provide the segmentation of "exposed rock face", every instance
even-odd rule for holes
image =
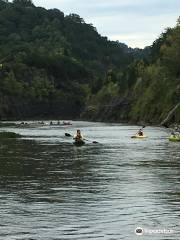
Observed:
[[[180,109],[180,101],[168,114],[167,116],[161,123],[162,126],[169,127],[173,122],[174,124],[174,120],[176,112]]]
[[[86,119],[102,121],[109,121],[120,122],[129,121],[129,116],[128,116],[131,109],[132,102],[132,98],[127,97],[121,98],[115,97],[117,98],[113,98],[110,103],[106,105],[94,106],[88,106],[85,110],[81,116],[82,118]]]

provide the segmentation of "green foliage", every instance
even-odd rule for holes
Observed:
[[[97,105],[94,115],[99,117],[98,113],[103,116],[113,120],[141,122],[158,123],[165,119],[168,114],[180,101],[180,29],[179,18],[176,27],[166,30],[153,44],[148,50],[148,54],[143,58],[139,58],[144,54],[138,50],[135,50],[135,54],[138,58],[122,69],[115,68],[108,72],[102,87],[96,94],[89,103],[93,110]],[[173,120],[180,123],[179,110],[177,110]],[[103,105],[105,109],[105,115],[102,111]],[[109,105],[113,105],[110,107],[105,107]]]
[[[178,24],[175,28],[167,30],[156,42],[153,47],[152,53],[156,52],[158,44],[158,50],[155,61],[147,65],[148,66],[143,65],[139,68],[138,63],[137,68],[138,68],[136,82],[134,88],[134,94],[136,101],[133,105],[130,114],[130,118],[136,121],[142,120],[150,122],[158,123],[162,121],[167,115],[170,110],[180,102],[180,49],[180,27]],[[173,121],[180,122],[179,114],[177,114]]]
[[[105,37],[100,36],[92,24],[88,24],[77,14],[66,15],[57,9],[46,10],[40,7],[35,7],[31,0],[16,0],[12,3],[0,0],[0,118],[13,118],[47,116],[78,117],[88,105],[93,111],[94,116],[101,114],[101,110],[105,108],[105,114],[109,111],[108,117],[117,120],[126,120],[154,122],[160,122],[180,100],[180,20],[178,19],[176,27],[166,29],[151,47],[147,47],[143,50],[129,48],[124,44],[117,42],[110,41]],[[178,111],[175,117],[176,121],[180,121]],[[115,106],[109,109],[111,105]]]
[[[13,4],[16,5],[22,6],[25,7],[29,6],[33,6],[33,4],[31,0],[13,0]]]
[[[21,136],[22,135],[11,132],[0,132],[0,139],[13,138],[20,138]]]
[[[34,6],[32,0],[14,0],[12,4],[1,0],[0,3],[0,65],[0,118],[13,117],[19,118],[22,116],[49,115],[78,116],[85,106],[92,93],[97,93],[101,88],[105,80],[104,77],[110,66],[122,68],[131,62],[132,56],[128,53],[128,47],[122,44],[108,41],[106,38],[100,36],[91,24],[86,24],[82,18],[76,14],[71,14],[67,16],[57,9],[46,10],[46,9]]]

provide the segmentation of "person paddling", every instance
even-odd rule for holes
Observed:
[[[133,138],[144,139],[148,137],[144,134],[143,130],[145,127],[144,125],[143,127],[139,129],[137,133],[133,136],[130,138]]]
[[[179,138],[180,136],[180,130],[179,132],[178,128],[174,128],[176,129],[172,131],[171,134],[174,138]]]
[[[80,130],[78,129],[76,133],[77,134],[75,134],[73,139],[76,141],[83,141],[83,135],[82,135]]]
[[[143,136],[144,135],[142,127],[140,130],[139,128],[138,135],[139,136]]]

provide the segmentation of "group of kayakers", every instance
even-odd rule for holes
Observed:
[[[73,143],[78,144],[84,144],[85,142],[84,143],[84,138],[82,134],[80,129],[79,128],[76,132],[76,133],[73,138],[74,141],[75,139],[75,142]],[[138,133],[134,136],[132,137],[140,137],[141,138],[146,137],[144,134],[143,130],[144,126],[143,128],[139,129]]]
[[[73,124],[69,121],[64,121],[60,122],[59,119],[57,122],[51,121],[49,123],[42,121],[33,122],[29,123],[31,122],[27,122],[21,121],[23,122],[16,124],[21,126],[26,125],[51,125],[49,126],[55,125],[59,125],[66,126],[67,125],[68,126]]]
[[[50,125],[72,125],[72,123],[68,121],[66,121],[60,122],[59,119],[56,123],[52,121],[50,121]]]
[[[83,144],[85,143],[84,140],[83,136],[81,132],[82,131],[78,129],[73,139],[75,140],[75,144]],[[176,140],[180,141],[180,131],[176,129],[176,131],[174,131],[171,133],[171,137],[168,139],[171,141],[175,140],[178,141]],[[137,134],[136,134],[130,138],[147,138],[147,137],[144,133],[143,129],[146,127],[144,126],[138,130]]]

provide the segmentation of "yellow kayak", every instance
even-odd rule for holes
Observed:
[[[180,136],[175,136],[171,135],[169,138],[169,141],[174,141],[175,142],[180,141]]]
[[[149,138],[145,135],[141,136],[137,135],[135,135],[130,138],[133,138],[142,139]]]

